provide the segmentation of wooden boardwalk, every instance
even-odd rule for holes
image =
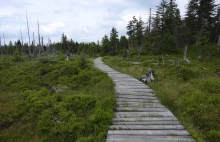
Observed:
[[[151,89],[143,83],[136,79],[126,74],[121,73],[115,70],[104,64],[101,60],[101,58],[94,59],[94,62],[96,67],[103,71],[107,73],[114,82],[116,86],[115,87],[116,92],[117,96],[117,106],[114,118],[113,119],[113,125],[110,126],[110,130],[108,132],[106,142],[150,142],[163,141],[190,142],[195,141],[180,123],[177,119],[165,106],[161,105],[158,99],[154,93],[152,89]]]

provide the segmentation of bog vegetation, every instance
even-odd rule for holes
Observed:
[[[62,60],[62,58],[55,61],[47,59],[43,59],[37,62],[28,62],[26,61],[17,63],[13,62],[0,62],[0,101],[1,105],[0,110],[0,126],[1,130],[0,137],[1,141],[79,141],[104,141],[109,125],[113,116],[113,110],[115,106],[114,93],[114,85],[110,79],[106,74],[95,69],[91,61],[83,57],[75,57],[72,61],[68,62]]]

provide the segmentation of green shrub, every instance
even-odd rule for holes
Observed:
[[[84,137],[77,139],[77,141],[75,142],[89,142],[93,141],[92,138],[93,137]]]
[[[175,69],[177,73],[177,77],[178,77],[184,80],[185,81],[190,81],[188,80],[193,79],[201,77],[201,75],[199,71],[195,68],[189,66],[183,65],[182,65],[178,67],[175,67]]]
[[[81,55],[80,58],[78,65],[81,69],[86,69],[88,66],[87,61],[84,55]]]
[[[46,58],[42,59],[40,59],[39,62],[43,64],[56,64],[57,62],[58,61],[53,61]]]
[[[96,107],[96,104],[97,100],[94,96],[88,95],[75,95],[77,96],[72,96],[68,99],[66,103],[67,103],[66,108],[67,106],[67,110],[70,110],[76,113],[83,114],[87,113],[90,110]]]
[[[0,97],[0,103],[5,102],[9,105],[6,106],[13,106],[13,109],[8,109],[5,113],[0,109],[0,114],[3,119],[0,119],[0,125],[13,126],[6,129],[0,137],[9,141],[16,141],[18,135],[20,141],[35,141],[35,136],[37,136],[37,141],[94,141],[105,141],[105,137],[109,126],[112,121],[113,113],[113,109],[115,105],[114,90],[114,85],[106,73],[101,72],[94,68],[89,60],[77,57],[68,62],[64,61],[59,61],[55,62],[48,59],[44,59],[38,62],[2,63],[0,61],[0,90],[10,90],[17,93],[22,94],[19,99],[19,103],[15,102],[7,95],[3,97],[14,103],[12,105]],[[61,92],[54,92],[50,90],[53,87],[57,88],[57,86],[66,86],[70,88]],[[16,136],[10,133],[17,132]],[[19,123],[13,124],[14,120]],[[98,109],[101,114],[97,113]],[[89,94],[87,95],[79,95],[81,94]],[[14,107],[18,107],[15,110]]]
[[[208,141],[211,142],[219,142],[220,138],[220,131],[218,131],[212,130],[208,132],[207,137]]]
[[[200,82],[202,89],[202,90],[207,91],[205,92],[220,94],[220,80],[217,78],[212,78],[210,79],[204,80],[201,84]]]
[[[20,62],[24,61],[21,56],[21,55],[18,50],[16,50],[12,57],[12,61],[15,62]]]
[[[37,124],[37,128],[40,133],[45,136],[45,135],[47,136],[50,132],[51,134],[51,130],[55,125],[55,119],[52,111],[50,110],[45,110],[45,112],[44,110],[38,118]]]

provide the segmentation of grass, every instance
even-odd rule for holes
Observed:
[[[89,141],[100,142],[105,141],[106,135],[110,124],[112,123],[113,111],[116,105],[114,88],[114,84],[108,76],[95,68],[91,60],[83,57],[75,57],[72,61],[68,62],[61,59],[57,61],[46,59],[30,62],[29,61],[15,62],[7,58],[7,60],[0,62],[0,137],[1,141],[37,141],[73,141],[82,142]]]
[[[169,108],[180,121],[183,125],[191,134],[197,141],[203,141],[218,142],[220,138],[220,121],[219,117],[220,111],[220,92],[219,88],[220,82],[219,78],[215,77],[213,74],[219,67],[217,58],[210,59],[211,62],[203,61],[201,62],[195,59],[188,58],[192,61],[189,64],[181,62],[179,67],[174,66],[171,62],[165,62],[165,65],[162,65],[162,63],[156,64],[159,57],[154,56],[154,60],[152,61],[152,56],[145,56],[138,59],[136,58],[130,59],[133,61],[138,61],[142,63],[139,65],[132,65],[130,61],[125,61],[118,57],[104,57],[103,60],[106,64],[121,72],[128,74],[138,79],[143,75],[147,73],[149,67],[154,69],[156,76],[156,81],[149,85],[154,91],[162,104]],[[165,59],[170,60],[176,57],[171,55]],[[208,69],[201,69],[201,66],[204,66]]]

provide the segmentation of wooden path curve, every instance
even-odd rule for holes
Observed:
[[[106,65],[102,62],[101,58],[94,59],[94,62],[96,67],[103,71],[107,73],[114,82],[116,86],[115,87],[116,92],[117,96],[117,106],[116,111],[114,114],[113,123],[108,131],[106,142],[150,142],[163,141],[190,142],[195,141],[180,123],[177,119],[165,106],[161,105],[158,99],[154,93],[152,89],[151,89],[143,83],[136,79],[126,74],[121,73],[113,69]]]

